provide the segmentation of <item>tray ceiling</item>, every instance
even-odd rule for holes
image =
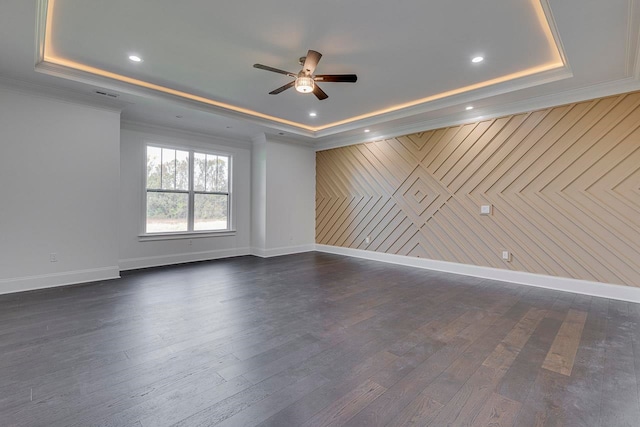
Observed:
[[[0,54],[15,53],[15,64],[0,64],[0,75],[87,92],[101,90],[116,94],[124,104],[123,119],[179,127],[207,133],[228,134],[243,138],[260,132],[279,133],[316,142],[358,137],[366,127],[380,137],[379,129],[405,128],[421,123],[473,119],[514,103],[614,82],[637,83],[638,7],[635,0],[588,1],[576,0],[493,0],[466,2],[406,0],[400,3],[358,0],[348,2],[329,0],[320,4],[306,0],[245,3],[236,1],[166,0],[39,0],[35,9],[33,3],[8,0],[1,5]],[[330,97],[323,101],[291,89],[274,96],[268,92],[291,81],[290,77],[252,68],[256,62],[297,73],[300,68],[298,60],[309,48],[323,53],[316,74],[356,73],[359,79],[356,84],[324,83],[320,86]],[[36,70],[55,78],[39,78],[23,69],[28,57],[25,25],[29,10],[36,16]],[[137,54],[144,60],[133,64],[127,56]],[[476,55],[485,57],[481,63],[470,62]],[[464,108],[473,104],[473,112]]]

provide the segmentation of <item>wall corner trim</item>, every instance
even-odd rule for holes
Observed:
[[[5,294],[65,286],[75,284],[114,279],[120,278],[119,274],[120,270],[118,266],[110,266],[101,268],[79,270],[39,275],[4,279],[0,279],[0,295]]]
[[[450,262],[363,250],[326,245],[316,244],[316,251],[354,257],[419,268],[487,279],[502,281],[530,286],[611,299],[636,303],[640,303],[640,288],[561,277],[487,267],[470,265]]]

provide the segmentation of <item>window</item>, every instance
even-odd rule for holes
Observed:
[[[145,233],[171,233],[230,230],[230,156],[188,150],[147,145],[146,150],[146,210]]]

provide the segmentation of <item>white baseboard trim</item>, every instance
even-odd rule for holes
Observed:
[[[121,271],[170,265],[226,258],[251,254],[251,249],[247,247],[245,248],[237,248],[218,250],[195,252],[175,254],[154,256],[123,259],[119,260],[119,266]]]
[[[354,257],[414,267],[475,277],[508,282],[562,291],[631,302],[640,304],[640,288],[576,279],[544,275],[518,271],[506,270],[495,268],[463,264],[391,254],[356,249],[316,244],[317,251]]]
[[[5,279],[0,279],[0,294],[6,294],[41,289],[63,286],[82,283],[105,280],[116,279],[120,277],[119,272],[119,266],[110,266],[101,268],[81,270],[22,277]]]
[[[251,248],[251,255],[252,255],[264,258],[293,254],[307,252],[316,251],[316,244],[308,244],[306,245],[302,245],[286,247],[275,248],[269,249],[256,248],[256,247]]]

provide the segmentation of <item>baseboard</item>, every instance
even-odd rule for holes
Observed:
[[[307,252],[316,251],[316,244],[308,244],[306,245],[302,245],[286,247],[273,248],[271,249],[251,248],[251,255],[252,255],[264,258],[293,254]]]
[[[101,268],[71,271],[65,272],[5,279],[0,279],[0,294],[4,294],[56,287],[89,282],[120,278],[118,266],[110,266]]]
[[[356,249],[316,244],[316,251],[355,257],[426,269],[470,276],[514,283],[550,289],[618,300],[636,303],[640,303],[640,288],[583,280],[538,274],[487,267],[463,264],[391,254]]]
[[[218,250],[195,252],[175,254],[155,256],[124,259],[119,260],[119,266],[121,271],[163,266],[177,264],[210,260],[247,255],[251,255],[251,248],[238,248]]]

